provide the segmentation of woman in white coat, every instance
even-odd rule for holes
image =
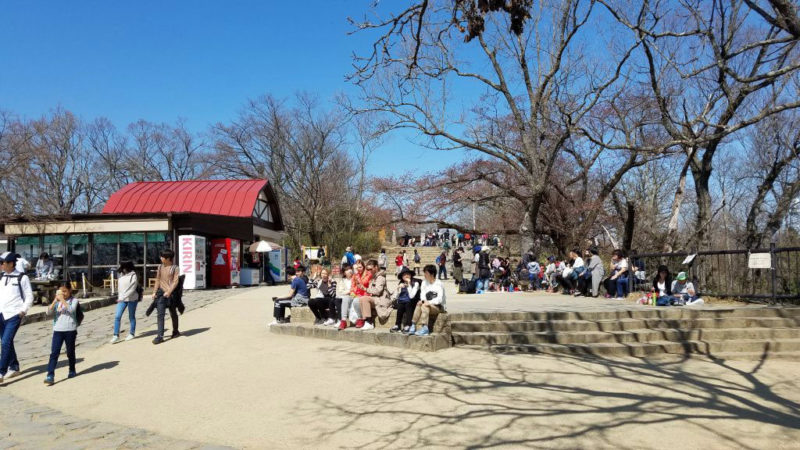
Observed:
[[[138,303],[141,299],[138,279],[134,269],[134,265],[132,261],[123,261],[120,266],[119,271],[120,275],[118,281],[118,297],[114,325],[114,333],[111,342],[112,344],[119,341],[120,324],[123,313],[127,308],[130,325],[129,333],[125,340],[128,341],[134,338],[135,334],[136,322],[135,314]]]

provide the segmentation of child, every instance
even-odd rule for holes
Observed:
[[[291,286],[292,290],[289,296],[282,298],[274,297],[274,321],[269,325],[288,323],[290,320],[285,318],[285,309],[288,307],[299,307],[308,305],[310,293],[304,277],[304,268],[302,265],[295,269],[289,266],[286,270],[287,274],[291,279]]]
[[[395,292],[394,300],[397,302],[397,313],[395,326],[390,329],[390,332],[397,332],[401,331],[407,334],[411,326],[412,314],[419,299],[420,289],[420,281],[413,278],[414,272],[408,268],[404,268],[398,276],[400,282]]]
[[[77,320],[78,300],[73,297],[70,282],[62,282],[59,287],[54,300],[48,308],[48,313],[54,313],[53,333],[50,357],[46,376],[44,383],[49,386],[54,384],[54,374],[62,345],[66,342],[66,350],[69,366],[68,379],[76,376],[76,364],[75,347],[78,324]]]

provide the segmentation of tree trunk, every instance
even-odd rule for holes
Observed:
[[[670,219],[668,224],[667,235],[663,249],[664,252],[672,252],[676,244],[678,233],[678,227],[680,215],[680,211],[685,195],[686,180],[690,162],[693,155],[692,151],[683,166],[679,177],[678,186],[672,203],[671,210]]]
[[[692,172],[695,187],[697,211],[696,220],[695,240],[697,249],[710,249],[710,235],[709,230],[712,217],[712,203],[709,186],[711,174],[711,169],[710,165],[703,164],[701,165],[693,165]]]
[[[636,209],[635,211],[635,206],[630,200],[626,200],[626,218],[624,230],[624,236],[622,246],[622,250],[626,255],[630,253],[632,246],[634,232]]]

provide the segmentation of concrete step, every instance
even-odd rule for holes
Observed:
[[[708,308],[674,307],[667,308],[645,307],[630,308],[632,309],[596,311],[553,311],[531,312],[490,312],[456,313],[451,314],[451,320],[460,322],[479,321],[533,321],[574,320],[594,321],[603,320],[639,319],[683,319],[706,318],[747,317],[774,317],[795,319],[800,326],[800,308],[760,307]]]
[[[425,337],[403,335],[402,333],[391,333],[385,329],[377,329],[366,331],[354,328],[350,328],[340,331],[334,327],[315,326],[307,323],[291,324],[269,325],[270,332],[278,334],[326,339],[330,340],[352,342],[362,344],[389,346],[420,351],[436,351],[451,347],[451,340],[449,335],[441,333],[435,333]]]
[[[764,317],[741,317],[678,319],[637,319],[591,320],[514,320],[502,322],[498,321],[462,321],[456,319],[457,314],[450,314],[449,319],[453,333],[480,332],[484,333],[511,332],[557,332],[620,331],[642,329],[687,329],[746,328],[785,328],[800,327],[800,319],[796,318]]]
[[[287,310],[292,318],[292,324],[313,324],[315,318],[311,310],[306,307],[294,308]],[[432,332],[439,333],[450,334],[450,330],[449,313],[444,313],[439,315],[433,324]],[[387,330],[391,328],[395,324],[397,311],[393,310],[386,322],[381,323],[377,319],[374,324],[376,329]]]
[[[473,345],[484,346],[499,345],[552,343],[558,344],[629,343],[661,341],[669,341],[676,342],[697,340],[701,341],[712,340],[743,340],[754,339],[765,340],[800,339],[800,328],[724,328],[722,329],[638,329],[622,331],[601,332],[597,331],[581,332],[526,332],[496,333],[464,333],[454,332],[452,336],[454,345]]]
[[[658,354],[705,354],[710,355],[735,353],[740,354],[767,354],[800,351],[800,339],[760,340],[743,340],[707,341],[688,341],[678,342],[662,341],[619,343],[563,344],[527,344],[493,345],[488,348],[493,352],[505,353],[577,354],[616,357],[632,356],[637,357],[651,356]]]

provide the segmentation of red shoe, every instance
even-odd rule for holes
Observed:
[[[365,321],[362,319],[358,319],[356,322],[355,327],[360,329],[361,328],[364,326]]]
[[[338,330],[343,330],[347,328],[347,321],[343,320],[341,320],[339,326],[338,325]]]

